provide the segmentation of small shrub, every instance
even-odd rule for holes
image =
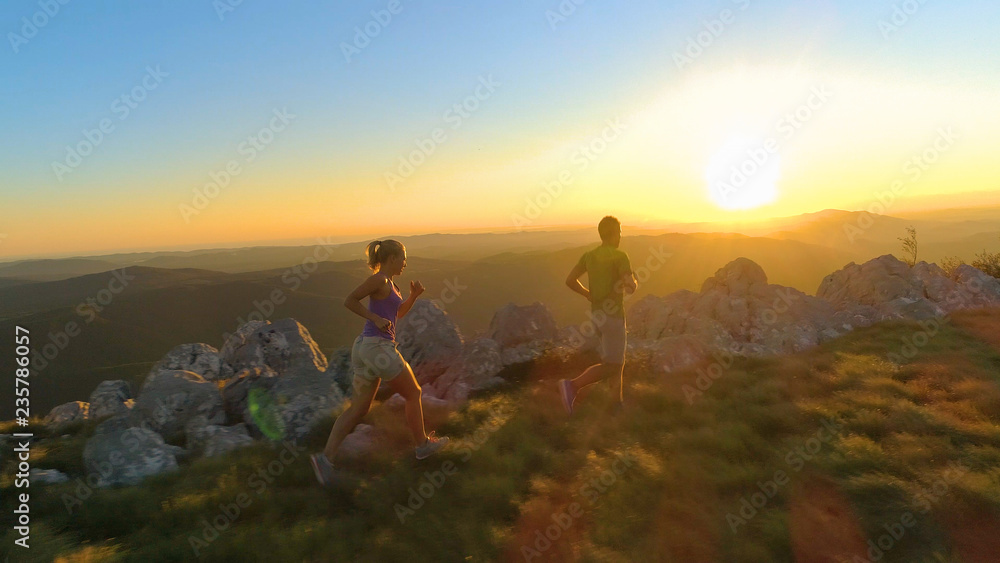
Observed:
[[[960,265],[965,265],[965,261],[957,256],[953,256],[949,257],[946,257],[942,259],[939,265],[948,277],[952,279],[956,279],[956,271]]]
[[[995,253],[991,253],[984,250],[981,254],[977,254],[976,258],[971,265],[989,275],[996,278],[1000,278],[1000,252]]]

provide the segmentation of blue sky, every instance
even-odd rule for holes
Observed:
[[[517,154],[525,147],[546,147],[586,133],[611,115],[629,113],[656,101],[663,91],[689,78],[672,57],[724,9],[732,9],[736,19],[697,61],[698,70],[786,66],[890,80],[901,77],[916,85],[995,90],[998,84],[1000,6],[987,2],[929,0],[887,41],[877,25],[904,2],[863,1],[722,1],[718,2],[586,1],[572,13],[553,27],[546,13],[559,11],[560,1],[498,2],[400,1],[401,12],[348,64],[341,51],[388,1],[283,3],[246,0],[221,16],[211,0],[68,2],[25,43],[13,38],[46,2],[17,0],[0,6],[0,27],[8,38],[0,55],[0,91],[8,133],[0,141],[0,192],[9,235],[0,256],[115,248],[108,237],[39,238],[32,244],[32,229],[76,217],[76,231],[88,220],[114,221],[124,213],[142,214],[172,198],[178,202],[230,156],[240,139],[261,128],[274,108],[286,107],[298,118],[245,182],[244,198],[266,206],[263,194],[280,190],[288,197],[314,198],[320,186],[331,197],[320,204],[334,207],[371,177],[376,180],[419,138],[440,124],[443,111],[472,92],[480,76],[495,76],[501,91],[460,130],[461,141],[442,148],[442,159],[475,173],[481,155]],[[111,118],[116,127],[84,162],[59,182],[50,166],[104,118]],[[110,110],[113,100],[140,84],[150,65],[169,75],[122,121]],[[140,234],[152,246],[195,243],[197,238],[157,238]],[[203,243],[222,242],[215,231],[204,230]],[[503,222],[483,216],[484,226]],[[182,228],[173,221],[163,232]]]

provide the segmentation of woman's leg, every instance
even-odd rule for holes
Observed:
[[[404,363],[404,368],[396,377],[389,381],[390,388],[395,392],[400,394],[405,400],[405,409],[406,419],[417,445],[423,445],[428,439],[425,431],[421,400],[422,394],[421,388],[417,382],[409,364]]]
[[[373,383],[366,385],[359,385],[354,388],[354,395],[348,408],[336,420],[324,449],[324,454],[328,460],[332,461],[337,450],[344,439],[357,425],[369,411],[379,386],[380,379],[376,378]]]

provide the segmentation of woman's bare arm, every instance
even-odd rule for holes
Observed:
[[[348,295],[344,301],[344,306],[361,317],[371,321],[381,330],[385,330],[390,323],[390,321],[371,312],[361,303],[361,299],[369,297],[380,289],[387,281],[385,277],[378,274],[373,274]]]
[[[404,317],[412,307],[416,300],[424,291],[424,286],[418,281],[411,281],[410,286],[410,292],[407,300],[402,303],[399,308],[397,314],[397,319]]]

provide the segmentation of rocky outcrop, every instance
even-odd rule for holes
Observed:
[[[183,449],[166,444],[159,434],[147,427],[133,426],[129,416],[119,416],[108,419],[97,426],[94,433],[85,445],[83,453],[83,463],[88,475],[87,482],[96,482],[98,486],[127,485],[136,485],[146,477],[178,468],[176,457]]]
[[[994,306],[1000,302],[1000,279],[995,278],[972,266],[964,264],[958,267],[955,271],[955,278],[958,283],[965,287],[976,296],[973,307]]]
[[[218,350],[207,344],[201,343],[180,344],[172,349],[151,369],[151,373],[162,371],[187,371],[196,373],[206,380],[213,381],[232,377],[233,373],[232,368],[222,360]]]
[[[647,296],[632,307],[628,314],[629,335],[639,340],[655,340],[685,336],[690,338],[664,342],[669,351],[658,354],[657,364],[666,368],[678,349],[684,352],[675,360],[682,364],[707,350],[715,349],[742,355],[763,355],[793,352],[805,349],[854,328],[835,317],[836,309],[827,301],[810,296],[792,288],[769,283],[763,270],[751,260],[740,258],[726,265],[704,283],[699,293],[680,291],[665,297]]]
[[[352,433],[345,437],[337,452],[338,458],[345,460],[355,461],[367,458],[373,454],[377,449],[383,438],[374,426],[366,424],[358,424]]]
[[[71,423],[83,421],[88,418],[89,408],[89,403],[80,401],[73,401],[54,407],[43,420],[43,423],[54,428],[62,427]]]
[[[496,312],[491,320],[486,336],[499,344],[501,361],[504,367],[537,360],[554,348],[561,334],[549,309],[541,303],[537,302],[523,307],[510,302]]]
[[[327,369],[327,371],[333,373],[336,381],[340,390],[345,396],[350,396],[352,389],[353,373],[351,361],[351,347],[340,347],[332,352]]]
[[[251,388],[256,385],[258,389],[269,389],[273,382],[259,381],[278,377],[278,373],[266,366],[261,367],[247,368],[238,373],[234,378],[227,380],[221,390],[227,422],[231,424],[244,421],[250,416],[248,410],[248,399]]]
[[[121,380],[107,380],[100,383],[91,394],[89,400],[89,418],[96,419],[120,415],[128,413],[134,404],[128,382]]]
[[[216,384],[206,380],[196,373],[178,370],[155,371],[148,376],[134,405],[132,412],[137,423],[145,426],[169,439],[182,433],[187,422],[196,416],[203,415],[213,424],[222,424],[225,420],[222,397]]]
[[[860,265],[852,263],[823,279],[816,295],[830,302],[840,310],[861,305],[877,311],[877,320],[890,319],[924,319],[946,315],[956,310],[1000,304],[1000,282],[966,264],[955,271],[957,280],[951,279],[938,265],[921,262],[912,267],[891,255],[885,255]]]
[[[422,385],[431,382],[449,368],[461,355],[463,348],[463,339],[458,329],[447,313],[429,300],[417,300],[407,314],[396,325],[396,337],[397,347],[404,359],[411,365],[418,382]]]
[[[223,361],[232,367],[236,376],[224,383],[221,394],[229,423],[244,422],[252,436],[297,441],[305,437],[320,420],[327,416],[344,401],[347,375],[343,370],[343,354],[338,356],[337,363],[332,368],[306,328],[291,318],[274,321],[252,321],[243,325],[229,337],[220,352]]]
[[[259,378],[250,383],[247,395],[247,406],[244,412],[244,421],[254,436],[265,436],[271,440],[296,442],[306,437],[319,421],[330,416],[345,400],[332,373],[318,371],[289,377]]]
[[[496,312],[491,320],[486,336],[496,342],[501,349],[514,347],[521,344],[526,344],[537,341],[550,341],[556,338],[558,330],[554,317],[544,304],[537,302],[526,306],[519,306],[513,303],[509,303]]]
[[[440,375],[426,392],[440,399],[453,403],[464,402],[472,392],[504,384],[504,380],[496,376],[504,368],[499,344],[490,338],[481,338],[466,343],[459,359],[452,364],[444,374]]]
[[[668,373],[690,367],[709,357],[711,350],[697,338],[688,335],[670,336],[654,340],[641,340],[634,343],[629,348],[627,356],[627,362],[637,362],[648,367],[657,373]]]
[[[268,367],[284,377],[327,370],[327,360],[305,327],[293,319],[287,318],[276,321],[252,321],[243,325],[227,339],[220,352],[223,361],[231,367],[234,374],[249,368]]]
[[[248,432],[245,425],[241,423],[233,426],[225,426],[210,424],[206,417],[200,415],[190,420],[186,425],[185,432],[187,439],[187,449],[192,452],[200,453],[206,457],[213,457],[240,448],[250,445],[254,442]]]

